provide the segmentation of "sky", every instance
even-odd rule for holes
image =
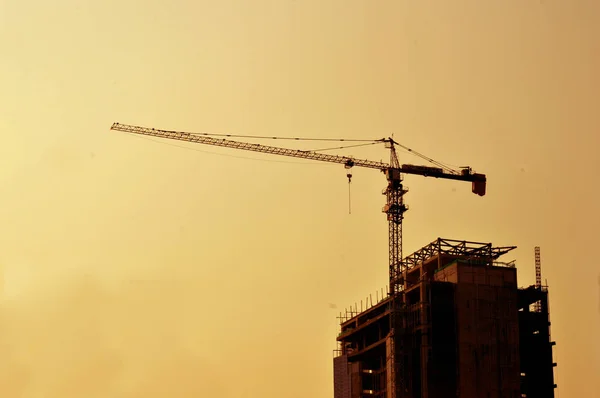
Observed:
[[[345,168],[335,165],[138,137],[110,130],[113,122],[185,131],[290,137],[376,139],[393,135],[395,140],[434,159],[456,166],[468,165],[489,177],[486,197],[472,195],[469,184],[409,176],[403,250],[407,255],[440,236],[519,246],[503,259],[517,261],[519,286],[534,284],[534,246],[541,246],[542,272],[549,285],[558,397],[600,396],[600,266],[589,252],[597,243],[600,212],[598,207],[600,66],[600,3],[593,0],[489,1],[326,0],[106,1],[101,2],[0,0],[0,265],[4,277],[0,330],[0,394],[25,398],[210,396],[233,397],[332,397],[332,362],[339,312],[387,284],[387,225],[383,214],[385,177],[375,170],[355,168],[349,194]],[[381,145],[326,152],[384,161],[389,155]],[[324,143],[276,141],[276,145],[319,150]],[[400,151],[401,163],[423,163],[416,156]]]

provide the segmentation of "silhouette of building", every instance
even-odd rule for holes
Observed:
[[[394,297],[369,297],[364,311],[357,306],[340,315],[340,332],[337,338],[339,346],[334,359],[334,398],[382,397],[415,398],[481,398],[554,397],[554,379],[548,303],[548,287],[531,286],[523,289],[518,289],[515,263],[502,263],[497,259],[516,247],[495,247],[488,243],[449,240],[440,238],[402,260],[401,293]]]

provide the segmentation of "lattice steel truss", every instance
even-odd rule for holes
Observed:
[[[445,255],[458,258],[465,260],[476,260],[480,262],[489,262],[490,264],[501,256],[515,249],[517,246],[493,247],[491,243],[486,243],[438,238],[429,244],[411,254],[403,259],[401,265],[406,270],[411,268],[438,255]]]

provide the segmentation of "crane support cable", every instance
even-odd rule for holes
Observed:
[[[297,137],[287,137],[269,136],[249,135],[229,134],[225,134],[202,132],[191,132],[188,134],[216,137],[239,138],[262,139],[282,140],[305,141],[313,141],[346,142],[359,142],[372,143],[381,142],[385,139],[357,139],[335,138],[319,138]]]
[[[325,148],[313,149],[310,151],[317,152],[344,149],[368,146],[377,144],[380,142],[370,142],[368,143],[358,144],[341,146],[337,147],[331,147]]]
[[[438,166],[451,173],[456,173],[456,171],[447,165],[441,162],[437,161],[422,154],[408,147],[403,145],[396,142],[394,142],[394,144],[410,153],[415,155],[433,164]]]

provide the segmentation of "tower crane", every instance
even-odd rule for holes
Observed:
[[[238,141],[222,138],[215,138],[216,134],[198,134],[186,132],[157,129],[117,123],[111,125],[112,130],[154,137],[263,153],[325,162],[342,164],[347,169],[354,167],[362,167],[379,170],[384,173],[387,179],[387,186],[382,193],[386,196],[386,203],[382,210],[387,216],[389,232],[389,288],[392,306],[391,312],[393,316],[396,299],[405,288],[404,283],[400,283],[401,277],[406,268],[402,260],[402,221],[405,213],[408,209],[404,203],[403,197],[408,191],[403,185],[403,174],[407,174],[452,180],[472,182],[472,192],[480,196],[484,196],[486,192],[486,175],[474,173],[470,167],[463,167],[458,170],[445,167],[434,167],[399,163],[396,147],[401,145],[392,138],[379,139],[390,151],[390,162],[386,163],[343,156],[320,153],[313,151],[298,150]],[[398,364],[393,357],[396,350],[392,348],[390,362],[395,365],[391,369],[397,368]],[[393,335],[395,322],[392,316],[391,321],[390,334]],[[396,390],[398,386],[391,390]]]
[[[343,164],[347,170],[353,167],[363,167],[379,170],[385,174],[388,184],[383,193],[386,197],[386,203],[382,210],[386,214],[389,225],[389,284],[391,296],[402,291],[404,287],[397,284],[398,278],[404,270],[402,263],[402,222],[404,213],[408,210],[403,201],[403,197],[408,191],[403,185],[403,174],[420,175],[426,177],[472,182],[472,192],[480,196],[484,196],[486,192],[486,175],[474,173],[470,167],[464,167],[459,170],[447,168],[435,167],[407,164],[400,165],[395,148],[400,145],[391,138],[376,140],[383,143],[390,151],[390,163],[367,160],[344,156],[327,154],[309,151],[285,148],[211,137],[210,135],[201,135],[193,133],[158,129],[115,123],[111,126],[112,130],[148,136],[223,147],[325,162]]]

